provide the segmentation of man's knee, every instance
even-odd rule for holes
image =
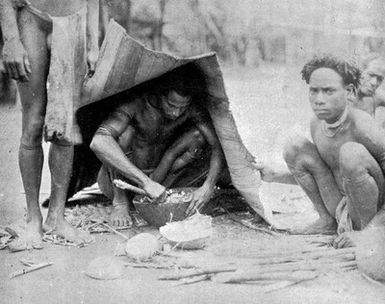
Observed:
[[[199,130],[195,129],[194,129],[189,132],[190,140],[187,150],[184,154],[189,154],[187,155],[191,158],[190,161],[194,159],[200,155],[204,146],[206,142],[205,138],[203,136]]]
[[[200,147],[204,145],[205,143],[205,139],[201,133],[198,129],[195,129],[191,131],[192,139],[192,144]]]
[[[313,149],[312,146],[313,144],[305,137],[294,137],[296,138],[291,138],[285,143],[283,151],[283,157],[287,164],[294,164],[298,162],[299,160],[303,160],[304,155],[310,155]]]
[[[346,177],[352,177],[364,174],[366,172],[367,172],[365,164],[367,159],[368,159],[369,153],[365,147],[361,144],[353,142],[348,142],[343,145],[340,150],[339,157],[339,162],[341,170],[342,175]]]
[[[28,146],[33,147],[38,146],[40,145],[42,141],[42,137],[44,121],[43,119],[34,119],[24,124],[21,139],[21,144],[24,146]]]

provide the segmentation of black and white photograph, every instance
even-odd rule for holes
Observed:
[[[244,303],[340,304],[385,303],[385,78],[385,1],[378,0],[0,0],[0,302],[6,304],[64,303],[77,304],[207,304]]]

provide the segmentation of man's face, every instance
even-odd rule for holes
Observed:
[[[168,96],[162,96],[161,99],[162,108],[164,113],[167,118],[174,120],[176,119],[184,113],[189,106],[191,102],[191,97],[187,96],[183,96],[172,90],[166,95]]]
[[[361,76],[360,83],[360,87],[359,89],[363,96],[373,96],[378,87],[382,84],[384,78],[385,72],[385,68],[380,60],[374,60],[370,62],[369,62],[368,66],[363,72]]]
[[[341,76],[333,70],[328,68],[319,68],[311,74],[309,82],[309,98],[313,112],[320,120],[324,120],[328,123],[334,123],[340,118],[347,104],[347,95],[348,93],[346,89]]]

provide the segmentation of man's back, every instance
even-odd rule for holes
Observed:
[[[373,117],[374,117],[375,113],[375,110],[377,106],[375,101],[375,97],[373,96],[364,96],[362,97],[357,97],[353,99],[349,99],[349,105],[357,109],[363,110]]]

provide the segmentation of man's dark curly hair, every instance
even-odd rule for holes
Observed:
[[[360,80],[361,72],[359,68],[356,65],[345,60],[332,55],[324,55],[320,56],[316,56],[307,63],[304,66],[301,72],[303,81],[304,79],[308,85],[312,73],[316,70],[320,68],[328,68],[333,70],[341,76],[345,85],[352,84],[356,88],[358,88]]]

